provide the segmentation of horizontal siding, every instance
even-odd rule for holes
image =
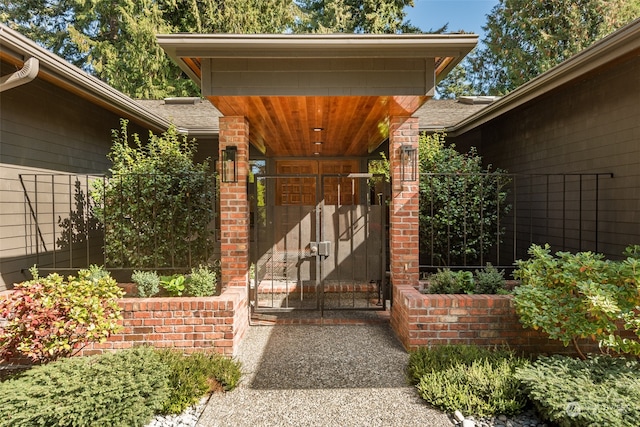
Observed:
[[[69,217],[69,213],[75,208],[73,199],[69,197],[69,184],[67,176],[56,176],[53,191],[50,176],[47,181],[38,181],[36,198],[36,185],[33,174],[99,174],[106,173],[111,164],[107,157],[112,143],[111,130],[120,127],[120,118],[115,114],[39,79],[0,94],[0,291],[25,278],[22,271],[36,262],[36,253],[40,254],[40,263],[45,262],[44,247],[50,251],[54,249],[63,229],[59,226],[58,221]],[[43,246],[19,178],[20,173],[24,175],[25,185],[34,210],[37,209],[38,221],[44,241]],[[149,130],[131,124],[129,130],[140,134],[144,141]],[[7,70],[3,64],[3,76]]]
[[[517,110],[510,112],[455,140],[458,147],[465,149],[472,145],[476,146],[486,162],[514,173],[581,173],[610,172],[614,174],[614,179],[600,178],[599,225],[599,250],[611,257],[619,257],[625,246],[632,243],[640,243],[640,58],[636,57],[575,84],[558,90],[551,94],[533,101]],[[567,199],[568,205],[577,204],[577,194],[573,189]]]

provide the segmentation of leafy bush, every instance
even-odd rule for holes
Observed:
[[[421,349],[411,354],[408,371],[411,381],[416,384],[422,398],[435,407],[448,412],[459,410],[464,413],[483,416],[497,414],[511,415],[521,412],[527,403],[526,397],[520,388],[520,383],[515,376],[516,368],[525,366],[530,362],[507,351],[494,351],[468,346],[441,346],[430,349]]]
[[[473,274],[468,271],[462,271],[454,272],[449,269],[439,269],[437,273],[433,274],[429,279],[429,285],[426,292],[433,294],[461,294],[465,293],[472,294],[475,288]]]
[[[132,275],[132,281],[136,284],[138,296],[144,298],[152,297],[158,293],[160,289],[160,278],[158,274],[154,271],[134,271]]]
[[[95,266],[92,270],[80,270],[77,277],[69,276],[66,282],[62,276],[54,273],[44,278],[39,277],[36,268],[31,269],[33,280],[17,284],[14,288],[14,292],[4,299],[0,300],[0,316],[7,320],[6,324],[0,328],[0,357],[7,358],[16,355],[23,355],[38,363],[46,363],[72,354],[91,342],[104,342],[112,334],[119,330],[120,308],[116,302],[124,294],[110,275]]]
[[[218,278],[219,276],[217,272],[209,268],[209,266],[201,265],[200,266],[192,268],[191,273],[186,283],[186,293],[190,295],[199,297],[210,296],[215,294]]]
[[[542,357],[531,365],[518,368],[516,376],[522,383],[530,398],[536,406],[541,416],[561,427],[603,426],[614,427],[636,427],[640,418],[640,362],[601,355],[583,360],[574,359],[562,356]]]
[[[420,240],[421,256],[439,265],[469,265],[480,259],[480,255],[488,252],[504,232],[498,225],[498,219],[507,215],[511,208],[507,201],[508,189],[511,179],[505,176],[502,170],[491,171],[491,167],[482,166],[482,159],[473,147],[467,154],[460,154],[453,145],[445,146],[445,133],[436,133],[431,135],[421,134],[419,146],[420,171],[422,175],[420,181]]]
[[[186,288],[186,276],[179,274],[175,274],[170,276],[160,276],[160,282],[161,286],[172,296],[182,296]]]
[[[174,350],[160,350],[159,354],[164,363],[170,367],[170,394],[163,404],[162,413],[180,413],[190,406],[198,402],[200,398],[210,392],[216,391],[217,386],[227,391],[235,388],[241,377],[240,364],[233,360],[217,354],[195,353],[186,356]]]
[[[113,164],[111,169],[112,177],[105,181],[95,181],[91,195],[95,203],[94,213],[105,229],[105,255],[108,265],[137,268],[152,268],[172,266],[185,266],[205,262],[212,251],[213,243],[207,227],[213,216],[214,186],[208,163],[194,163],[195,143],[180,135],[174,126],[161,135],[150,134],[148,142],[144,146],[137,134],[128,135],[127,121],[123,119],[120,130],[112,130],[113,144],[109,157]]]
[[[488,262],[486,266],[483,270],[477,270],[474,272],[475,292],[477,294],[497,294],[504,291],[505,281],[504,274],[504,270],[499,270]]]
[[[37,366],[0,384],[0,427],[37,426],[145,426],[161,408],[169,393],[168,382],[169,370],[154,350],[146,347],[141,347],[92,357],[63,359],[43,366]]]
[[[640,261],[638,257],[640,246],[626,248],[627,259],[621,262],[606,261],[602,255],[588,252],[573,254],[566,252],[557,252],[555,257],[551,255],[549,245],[542,247],[534,245],[529,250],[530,260],[518,261],[514,277],[521,279],[522,283],[515,291],[516,310],[524,326],[543,330],[552,339],[561,340],[566,347],[571,341],[583,359],[585,358],[577,342],[577,338],[590,338],[598,341],[600,345],[621,353],[640,354]],[[639,339],[630,339],[621,335],[619,324],[623,325],[624,329],[634,332]]]

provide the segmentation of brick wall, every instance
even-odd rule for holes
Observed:
[[[118,302],[123,311],[123,331],[110,337],[107,342],[99,344],[91,344],[83,349],[82,355],[98,354],[106,351],[129,348],[135,345],[147,344],[160,348],[164,347],[173,348],[189,353],[196,351],[211,350],[230,356],[234,355],[248,325],[248,314],[246,290],[238,288],[229,288],[217,297],[198,297],[174,298],[170,297],[152,298],[124,298]]]
[[[419,347],[448,344],[471,344],[486,347],[506,345],[513,350],[530,354],[554,353],[575,355],[573,346],[564,347],[562,343],[554,340],[549,340],[545,334],[541,332],[523,328],[516,314],[512,295],[458,295],[422,294],[411,285],[394,286],[391,319],[392,326],[406,350],[413,350]],[[581,340],[580,345],[584,352],[598,352],[597,344]]]
[[[408,145],[418,149],[419,133],[418,118],[392,117],[390,125],[390,140],[389,153],[393,186],[390,213],[390,233],[389,237],[390,251],[390,266],[392,281],[396,284],[410,284],[418,282],[419,274],[419,238],[418,234],[419,220],[419,181],[402,181],[401,170],[402,161],[400,151],[402,145]]]
[[[221,265],[223,286],[237,286],[246,289],[249,267],[249,204],[247,194],[248,161],[249,143],[249,124],[245,117],[220,117],[220,134],[219,138],[220,158],[222,158],[222,151],[229,146],[235,146],[237,150],[236,158],[237,172],[237,182],[221,182],[220,189]]]

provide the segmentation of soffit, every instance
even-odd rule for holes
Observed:
[[[321,156],[361,156],[373,151],[388,138],[390,116],[410,117],[432,95],[435,84],[473,48],[477,41],[477,35],[238,35],[158,35],[159,43],[182,69],[203,88],[203,94],[224,116],[246,116],[250,126],[250,141],[255,147],[271,156],[310,156],[317,152]],[[319,133],[313,128],[323,128]],[[220,85],[220,78],[227,79]]]

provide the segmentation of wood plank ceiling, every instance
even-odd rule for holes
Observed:
[[[408,96],[398,97],[384,96],[211,96],[207,98],[226,116],[247,116],[250,128],[250,140],[253,145],[268,156],[281,157],[306,157],[310,156],[331,157],[345,156],[350,157],[362,156],[374,151],[389,135],[389,116],[410,117],[428,97]]]

